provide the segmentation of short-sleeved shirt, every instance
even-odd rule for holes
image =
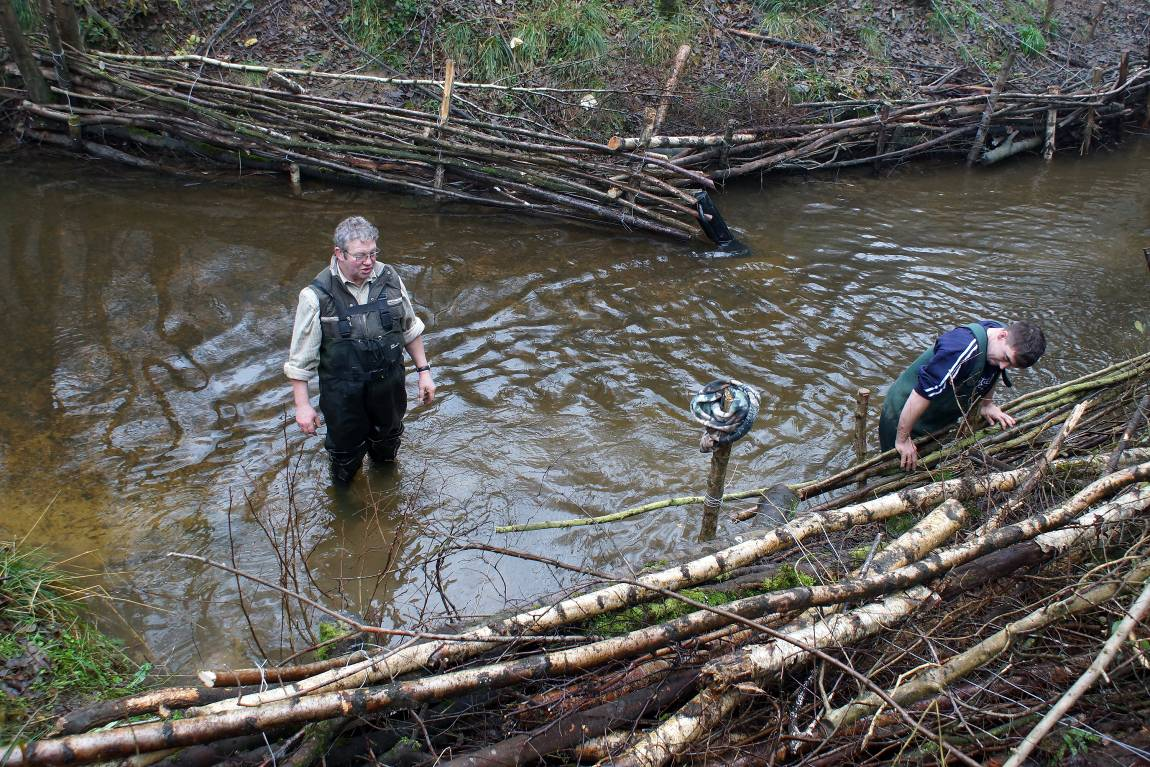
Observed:
[[[933,400],[950,389],[954,380],[964,381],[974,374],[980,356],[977,341],[969,328],[961,326],[942,334],[935,343],[933,356],[928,363],[920,368],[914,389],[923,397]],[[995,385],[1001,370],[987,361],[975,386],[974,399],[983,396]],[[980,325],[988,329],[1005,327],[999,321],[979,320]]]

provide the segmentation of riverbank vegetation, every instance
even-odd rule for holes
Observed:
[[[1148,754],[1145,723],[1150,669],[1145,627],[1150,608],[1150,353],[1070,381],[1022,395],[1003,407],[1018,419],[1012,429],[957,434],[926,451],[915,474],[897,471],[897,456],[879,454],[822,480],[790,485],[798,501],[784,522],[703,547],[693,561],[656,564],[636,575],[608,574],[532,553],[448,535],[426,561],[443,572],[475,555],[521,560],[586,579],[553,599],[468,629],[423,614],[421,631],[383,629],[345,617],[284,586],[252,577],[250,599],[285,598],[296,602],[295,621],[337,621],[362,638],[327,660],[201,672],[205,687],[164,689],[73,712],[59,721],[59,736],[15,749],[11,765],[90,763],[148,753],[153,764],[376,763],[419,765],[607,764],[755,764],[1024,763],[1116,758]],[[766,520],[763,504],[773,487],[728,493],[733,519]],[[700,498],[646,506],[644,513],[677,513],[703,502]],[[178,554],[246,578],[237,567]],[[130,714],[136,722],[106,727]]]
[[[91,702],[140,692],[151,666],[138,664],[126,655],[120,643],[103,634],[85,618],[79,606],[85,601],[104,598],[103,591],[51,564],[40,551],[23,551],[15,542],[0,542],[0,668],[4,669],[0,685],[0,741],[9,742],[44,736],[59,713]],[[0,765],[5,761],[0,750]]]

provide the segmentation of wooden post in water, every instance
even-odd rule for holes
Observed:
[[[884,103],[881,107],[879,117],[879,125],[877,131],[876,148],[875,159],[873,165],[873,172],[877,174],[880,170],[881,160],[879,159],[885,151],[887,139],[887,120],[889,119],[890,109],[889,105]]]
[[[299,197],[302,196],[301,173],[298,163],[288,163],[289,182],[293,196]]]
[[[1052,160],[1055,151],[1057,120],[1058,115],[1057,108],[1051,107],[1047,112],[1045,139],[1043,154],[1044,160],[1048,161]],[[1048,89],[1048,94],[1057,95],[1060,91],[1057,87],[1052,87]]]
[[[1091,145],[1093,134],[1096,130],[1096,108],[1092,106],[1088,108],[1084,134],[1080,150],[1080,155],[1085,155],[1089,153]],[[1096,94],[1099,92],[1102,78],[1102,71],[1101,67],[1095,66],[1092,71],[1092,91]]]
[[[446,60],[443,91],[437,123],[437,127],[441,128],[447,123],[449,119],[455,72],[455,61],[450,58]],[[444,167],[441,162],[436,165],[434,180],[434,187],[437,192],[443,188]],[[438,159],[443,159],[441,152]],[[437,129],[437,138],[439,133]]]
[[[855,432],[854,434],[856,462],[861,463],[866,459],[866,438],[870,391],[866,388],[859,388],[856,393],[856,407],[854,415]],[[866,485],[866,479],[861,479],[858,484],[860,488]]]
[[[699,537],[700,542],[711,540],[716,536],[718,519],[725,487],[725,478],[731,451],[731,443],[719,444],[713,449],[708,476],[706,495],[704,499],[703,519]]]

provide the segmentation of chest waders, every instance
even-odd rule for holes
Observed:
[[[392,462],[398,450],[403,429],[402,419],[406,411],[406,396],[402,363],[404,311],[399,279],[392,267],[387,265],[371,285],[366,302],[359,305],[340,279],[334,278],[329,268],[322,271],[310,285],[319,298],[322,335],[319,364],[320,406],[327,428],[325,444],[331,459],[333,480],[338,483],[350,483],[367,453],[376,462]]]
[[[912,430],[912,439],[949,427],[969,412],[975,401],[983,395],[988,388],[980,390],[978,385],[986,365],[988,342],[986,328],[976,322],[965,326],[973,333],[978,345],[978,356],[972,369],[972,373],[961,380],[956,377],[942,394],[931,400],[929,405]],[[898,422],[903,408],[917,382],[919,372],[933,357],[934,351],[933,347],[919,356],[893,383],[886,394],[880,420],[880,444],[883,451],[894,448]]]

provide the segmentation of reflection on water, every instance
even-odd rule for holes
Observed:
[[[1049,384],[1148,348],[1133,322],[1147,319],[1149,277],[1140,250],[1150,244],[1150,145],[1143,139],[1117,153],[1048,164],[1027,161],[976,172],[915,167],[883,180],[864,175],[771,181],[768,189],[731,189],[717,200],[751,256],[712,259],[706,249],[459,208],[353,190],[310,190],[299,200],[270,180],[211,186],[66,160],[19,156],[0,159],[0,305],[8,354],[0,395],[0,460],[4,506],[0,532],[107,569],[106,586],[126,600],[119,608],[158,660],[176,669],[253,662],[260,652],[247,638],[249,617],[268,653],[288,647],[299,608],[272,590],[245,588],[241,610],[234,576],[166,552],[190,554],[237,566],[356,615],[410,627],[427,611],[472,615],[563,586],[563,578],[533,563],[466,552],[441,559],[439,545],[491,538],[493,524],[598,513],[703,488],[707,466],[686,406],[693,391],[713,377],[734,377],[763,388],[764,406],[756,427],[734,450],[727,487],[737,489],[812,478],[849,462],[854,389],[880,390],[939,330],[978,317],[1038,319],[1052,344],[1040,368],[1016,376],[1021,389]],[[350,213],[364,213],[382,228],[381,248],[402,274],[428,322],[427,344],[440,389],[434,405],[411,409],[399,468],[369,471],[342,497],[328,488],[321,441],[296,431],[282,374],[296,294],[325,260],[333,224]],[[494,542],[602,569],[621,569],[686,555],[694,546],[698,510],[681,508],[636,518],[627,524],[501,537]],[[736,536],[743,528],[724,520],[719,535]]]

